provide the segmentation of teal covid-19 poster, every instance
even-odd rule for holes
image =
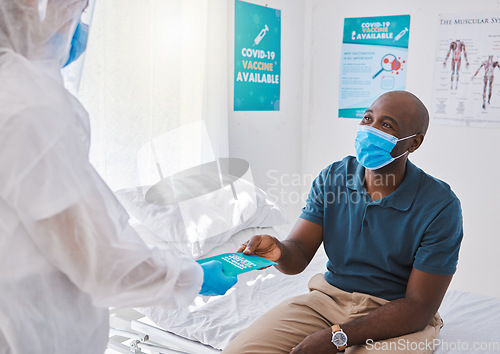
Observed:
[[[235,5],[235,61],[234,84],[234,111],[279,111],[280,105],[281,23],[281,10],[270,8],[236,0]]]
[[[344,23],[343,43],[342,50],[339,97],[339,118],[362,118],[364,113],[377,97],[386,92],[396,90],[404,90],[406,82],[407,59],[410,30],[410,15],[354,18],[345,18]]]

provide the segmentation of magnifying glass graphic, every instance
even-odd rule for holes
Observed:
[[[401,66],[401,64],[393,54],[387,54],[382,57],[381,64],[381,69],[371,78],[375,79],[382,71],[389,71],[398,70]]]

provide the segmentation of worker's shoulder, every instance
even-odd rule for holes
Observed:
[[[0,54],[0,108],[0,127],[13,126],[33,127],[50,125],[59,121],[69,112],[71,108],[64,94],[64,86],[47,77],[48,76],[26,59],[14,53],[9,52]]]

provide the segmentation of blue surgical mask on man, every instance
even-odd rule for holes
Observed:
[[[71,48],[69,54],[68,60],[63,67],[67,66],[76,60],[85,52],[88,40],[89,26],[79,21],[72,39],[71,44]]]
[[[357,135],[355,141],[355,146],[358,162],[367,169],[372,170],[376,170],[386,166],[396,160],[410,152],[408,150],[402,154],[396,157],[392,157],[391,152],[399,141],[405,140],[416,136],[417,134],[412,135],[401,139],[372,127],[364,125],[358,126]]]

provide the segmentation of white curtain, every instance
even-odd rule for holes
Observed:
[[[227,92],[227,0],[97,0],[92,23],[79,94],[82,101],[90,114],[92,131],[91,161],[113,190],[154,183],[171,174],[228,155]]]

